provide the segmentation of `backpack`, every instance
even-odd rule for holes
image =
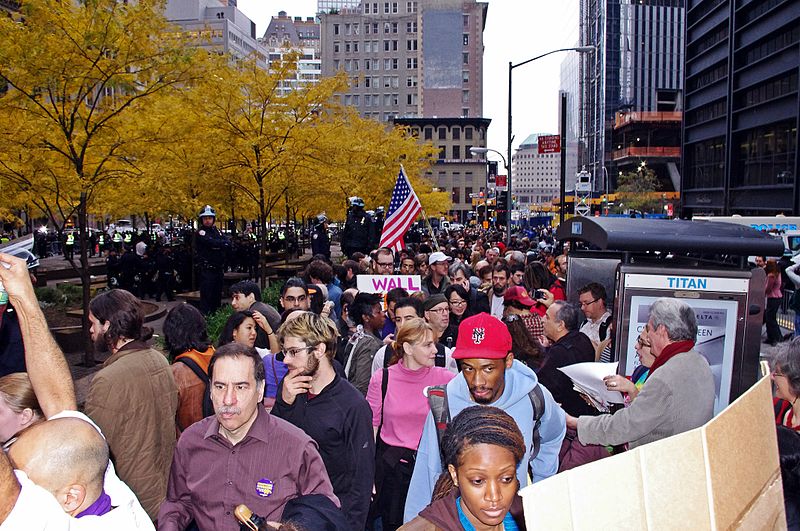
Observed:
[[[436,428],[438,442],[440,450],[440,456],[444,462],[441,453],[441,443],[444,432],[447,426],[451,420],[447,395],[446,386],[432,386],[428,388],[428,401]],[[531,477],[533,477],[532,466],[532,462],[538,454],[540,446],[540,435],[539,430],[541,423],[541,419],[544,413],[545,407],[544,395],[538,383],[528,394],[533,410],[534,425],[532,435],[533,448],[530,455],[528,466]]]
[[[175,358],[175,362],[181,362],[191,369],[194,374],[203,382],[205,387],[203,393],[202,412],[204,418],[215,414],[213,405],[210,394],[210,382],[208,374],[204,371],[196,361],[187,355],[182,354]]]
[[[445,348],[442,344],[437,342],[436,345],[437,351],[435,357],[435,362],[434,366],[439,367],[446,367],[446,357]],[[391,358],[394,353],[393,348],[391,344],[387,344],[385,350],[383,365],[384,369],[389,367],[389,363]]]

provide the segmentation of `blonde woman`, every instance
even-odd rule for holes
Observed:
[[[27,374],[22,372],[5,375],[0,378],[0,441],[3,445],[3,449],[7,449],[13,443],[20,432],[30,426],[44,420],[44,416],[41,410]]]
[[[400,325],[396,338],[392,345],[394,354],[388,368],[373,374],[368,387],[367,398],[373,413],[373,425],[376,437],[376,452],[374,514],[381,517],[384,531],[394,530],[402,525],[403,514],[408,488],[414,468],[415,455],[423,429],[428,409],[427,400],[423,392],[426,387],[446,384],[456,375],[445,368],[435,366],[436,347],[432,327],[421,318],[414,318]]]

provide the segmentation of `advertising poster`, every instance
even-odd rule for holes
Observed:
[[[708,360],[715,382],[715,415],[726,407],[730,393],[736,327],[737,301],[727,300],[681,299],[694,309],[697,318],[698,328],[695,350],[701,354]],[[630,324],[627,341],[629,348],[624,374],[630,375],[639,363],[633,347],[649,319],[649,306],[659,297],[631,296]]]

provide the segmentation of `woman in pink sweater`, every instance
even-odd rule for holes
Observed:
[[[373,412],[373,424],[376,435],[376,473],[373,517],[381,516],[383,530],[390,531],[401,527],[407,492],[414,466],[416,452],[429,409],[424,391],[426,387],[446,384],[456,375],[447,369],[434,366],[436,351],[432,327],[421,318],[416,318],[402,324],[397,332],[397,338],[393,345],[394,355],[389,368],[374,373],[368,386],[367,399]]]
[[[773,259],[767,261],[766,266],[767,280],[765,289],[767,302],[764,319],[766,325],[767,339],[767,343],[774,345],[782,340],[782,336],[780,328],[777,321],[777,313],[780,307],[782,300],[782,281],[780,269],[776,261]]]

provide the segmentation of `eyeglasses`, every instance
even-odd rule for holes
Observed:
[[[395,264],[392,262],[385,263],[377,262],[376,261],[377,266],[385,268],[390,267],[391,267]]]
[[[292,358],[296,357],[299,353],[310,350],[315,348],[315,346],[308,346],[306,347],[284,350],[282,352],[285,358]]]
[[[302,295],[297,297],[291,296],[287,296],[282,298],[285,300],[289,303],[301,302],[305,302],[307,297],[306,295]]]
[[[651,344],[648,342],[644,341],[642,337],[641,336],[637,338],[637,345],[641,348],[650,348]]]
[[[452,306],[462,306],[467,304],[467,301],[463,300],[454,301],[452,300],[448,303]]]
[[[772,375],[774,377],[788,377],[784,374],[782,373],[775,371],[777,372],[773,372]]]
[[[580,302],[579,304],[581,308],[588,306],[596,302],[601,299],[598,298],[588,302]]]
[[[444,314],[448,313],[449,309],[447,308],[439,308],[437,309],[432,309],[426,311],[442,314]]]

